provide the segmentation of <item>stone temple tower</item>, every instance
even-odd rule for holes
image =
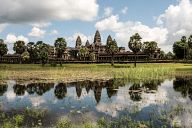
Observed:
[[[80,49],[80,48],[82,44],[82,42],[80,36],[78,36],[76,42],[76,46],[75,47],[76,49]]]
[[[101,37],[99,31],[97,30],[95,34],[94,41],[95,46],[101,46]]]

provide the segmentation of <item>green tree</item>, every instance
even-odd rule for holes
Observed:
[[[43,66],[47,63],[49,54],[50,52],[50,45],[46,44],[41,41],[38,41],[35,46],[38,54],[39,56],[40,61],[41,59],[42,66]]]
[[[14,44],[13,50],[17,53],[15,54],[22,54],[25,50],[26,49],[25,42],[20,40],[21,41],[16,41]]]
[[[95,59],[95,54],[93,52],[89,54],[89,60],[91,61],[95,61],[96,57]]]
[[[0,56],[4,56],[3,55],[7,54],[8,50],[7,46],[1,38],[0,40]]]
[[[30,55],[28,51],[27,50],[21,54],[21,57],[23,62],[27,62],[30,58]]]
[[[159,56],[161,59],[165,59],[165,55],[166,55],[164,51],[161,50],[160,52],[160,56]]]
[[[129,40],[128,47],[131,48],[129,49],[133,51],[135,57],[135,61],[134,66],[136,67],[137,54],[141,49],[142,45],[141,40],[142,39],[140,35],[137,33],[134,34],[134,35],[130,37],[130,42]]]
[[[58,58],[62,58],[63,55],[65,50],[66,50],[67,44],[64,38],[58,38],[56,39],[54,44],[56,49],[57,55]]]
[[[82,57],[85,62],[85,58],[89,55],[89,49],[86,47],[81,47],[79,51],[80,60],[82,60]]]
[[[181,41],[183,44],[185,48],[184,49],[184,58],[185,60],[187,55],[188,49],[188,45],[186,36],[182,36]]]
[[[158,47],[157,44],[157,42],[153,41],[148,41],[143,43],[143,48],[142,48],[144,53],[148,55],[149,57],[150,58],[155,52]]]
[[[27,45],[27,50],[29,53],[31,63],[32,62],[36,63],[36,60],[37,62],[40,58],[39,55],[40,57],[39,52],[37,48],[37,45],[33,42],[29,42]]]
[[[186,43],[181,41],[180,41],[176,41],[173,45],[173,51],[177,59],[184,59],[185,58],[186,48],[187,50]]]
[[[166,59],[173,59],[174,57],[173,53],[172,52],[168,52],[165,56]]]
[[[115,53],[117,53],[119,51],[116,40],[114,40],[116,39],[112,40],[112,37],[109,35],[107,39],[106,50],[107,53],[111,55],[111,66],[115,65],[114,64],[114,57]]]

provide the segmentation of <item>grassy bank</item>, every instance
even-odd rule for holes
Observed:
[[[40,66],[42,65],[24,64],[20,64],[22,65],[16,64],[17,65],[9,64],[0,64],[0,77],[1,81],[4,80],[18,80],[23,81],[27,80],[58,81],[66,81],[64,82],[71,81],[85,80],[98,79],[123,78],[130,79],[159,79],[172,77],[176,75],[187,75],[191,76],[192,72],[192,64],[174,64],[176,63],[162,64],[156,63],[152,64],[146,63],[148,64],[139,64],[138,63],[137,68],[134,68],[132,64],[117,64],[113,67],[110,66],[110,64],[64,64],[61,68],[60,66],[54,67],[49,66],[51,65],[47,65],[44,67]]]

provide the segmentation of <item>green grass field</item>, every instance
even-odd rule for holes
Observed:
[[[133,64],[117,64],[113,67],[112,68],[110,64],[64,64],[61,68],[58,64],[57,67],[51,67],[50,65],[46,65],[45,67],[40,66],[42,65],[26,64],[0,64],[0,77],[1,81],[6,80],[17,80],[26,81],[30,80],[55,81],[62,81],[66,82],[71,81],[85,80],[102,79],[118,78],[135,79],[153,79],[170,78],[176,76],[174,75],[185,76],[192,76],[192,64],[188,64],[168,63],[146,63],[144,64],[137,64],[137,68],[133,68]]]

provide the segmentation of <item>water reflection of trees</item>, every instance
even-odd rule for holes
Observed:
[[[16,83],[13,87],[14,93],[19,96],[21,96],[25,94],[25,90],[26,91],[30,94],[35,94],[35,93],[39,95],[43,95],[44,93],[48,91],[55,86],[54,85],[53,83],[31,83],[27,85],[28,86],[17,84]]]
[[[65,83],[59,83],[55,88],[54,94],[55,92],[55,97],[57,97],[59,99],[63,99],[67,94],[67,87]]]
[[[143,82],[141,83],[143,84],[137,83],[133,83],[133,84],[129,89],[129,91],[130,99],[134,101],[141,101],[142,97],[141,96],[143,92],[146,93],[154,93],[158,90],[158,86],[160,86],[163,81],[159,80],[147,80]]]
[[[187,96],[192,100],[192,79],[186,78],[176,78],[173,82],[173,86],[174,90],[181,93],[184,98],[188,97]]]
[[[25,94],[26,87],[27,86],[23,85],[16,84],[13,86],[14,92],[17,96],[21,96]]]
[[[35,93],[41,96],[42,95],[50,90],[54,87],[54,83],[30,83],[32,84],[28,84],[26,88],[26,91],[30,94],[35,94]]]
[[[0,96],[4,96],[2,95],[7,91],[8,85],[4,84],[0,85]]]

